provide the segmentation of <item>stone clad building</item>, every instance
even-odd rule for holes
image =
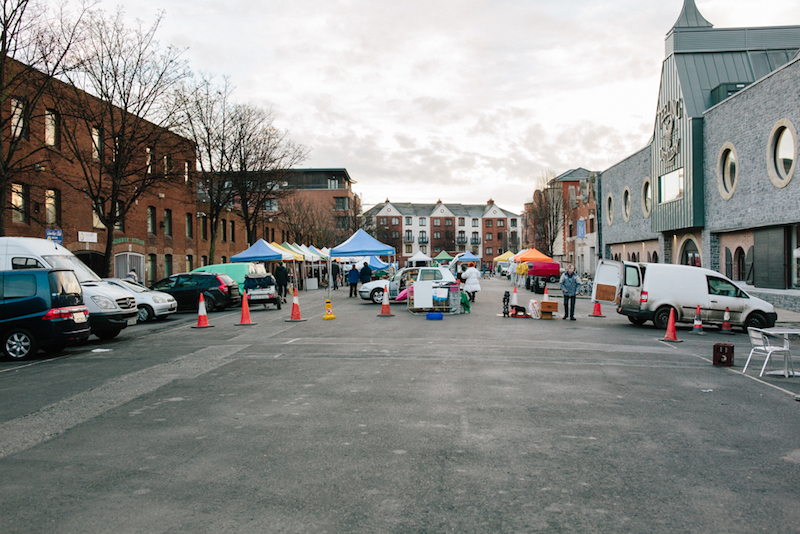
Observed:
[[[653,137],[644,148],[604,171],[600,179],[598,205],[603,256],[614,259],[687,264],[711,268],[739,281],[753,293],[780,306],[800,311],[800,179],[797,167],[800,114],[800,26],[753,28],[714,28],[699,12],[693,0],[686,0],[682,12],[666,38],[666,57],[663,65]]]

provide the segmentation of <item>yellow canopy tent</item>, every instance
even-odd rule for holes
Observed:
[[[521,253],[514,257],[514,261],[521,262],[551,262],[554,260],[552,258],[545,255],[534,248],[535,249],[530,249]]]
[[[493,258],[493,262],[508,261],[515,255],[510,251],[506,251],[505,253],[499,256]]]
[[[286,252],[294,256],[294,261],[303,261],[305,256],[294,251],[284,247],[275,242],[273,242],[270,244],[283,252]]]

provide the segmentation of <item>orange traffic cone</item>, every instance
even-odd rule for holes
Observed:
[[[545,284],[543,300],[545,301],[549,301],[549,295],[547,286]]]
[[[602,315],[600,303],[599,302],[595,302],[593,312],[588,316],[591,317],[604,317],[606,316]]]
[[[668,324],[665,336],[662,341],[675,342],[680,342],[683,340],[678,340],[676,336],[675,319],[675,310],[671,307],[670,314]]]
[[[515,285],[511,297],[510,304],[513,308],[514,307],[518,306],[518,300],[517,289]]]
[[[237,326],[254,326],[255,324],[251,320],[248,301],[250,296],[245,292],[242,296],[242,310],[240,323],[236,323]]]
[[[295,286],[294,290],[293,303],[292,308],[291,315],[290,319],[286,319],[285,322],[297,322],[306,321],[303,318],[302,320],[299,307],[299,301],[297,292],[297,288]]]
[[[333,314],[332,307],[330,299],[326,299],[326,310],[323,319],[326,320],[336,319],[336,316]]]
[[[698,304],[696,311],[693,327],[692,333],[699,335],[705,335],[702,324],[700,316],[700,307]]]
[[[210,325],[207,318],[207,313],[204,300],[203,294],[201,293],[199,298],[198,319],[198,324],[191,328],[204,328],[213,327],[213,325]]]
[[[389,295],[389,291],[387,286],[384,287],[382,305],[381,312],[377,317],[393,317],[394,315],[390,312]]]
[[[731,328],[730,319],[730,314],[729,309],[730,308],[726,307],[723,318],[723,323],[721,328],[720,333],[730,335],[735,335]]]

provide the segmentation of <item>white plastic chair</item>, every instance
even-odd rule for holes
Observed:
[[[781,353],[784,357],[784,369],[790,368],[794,377],[794,372],[793,365],[791,360],[789,342],[785,337],[782,345],[772,345],[770,342],[770,336],[761,329],[749,327],[748,332],[750,339],[752,348],[742,372],[745,373],[753,354],[762,354],[766,357],[759,376],[763,376],[766,367],[771,356],[776,353]]]

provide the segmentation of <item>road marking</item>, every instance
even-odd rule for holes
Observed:
[[[17,371],[21,369],[35,365],[52,361],[61,358],[58,355],[57,357],[41,360],[25,364],[2,370],[0,370],[0,374],[8,372]]]
[[[284,343],[285,345],[291,344],[302,339],[303,338],[296,338],[291,340],[290,340]]]
[[[75,426],[95,418],[136,398],[149,393],[175,380],[192,379],[229,363],[229,356],[249,346],[247,345],[232,345],[230,346],[208,347],[165,363],[157,365],[113,379],[97,388],[83,392],[48,406],[28,415],[0,424],[0,458],[22,451],[54,438]]]

